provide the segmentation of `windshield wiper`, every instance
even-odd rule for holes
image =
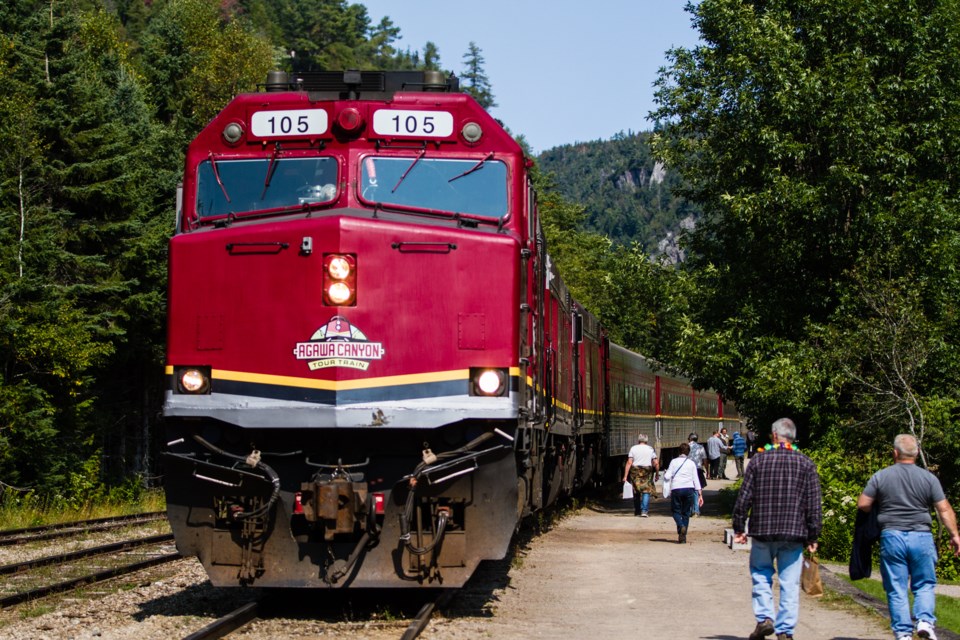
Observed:
[[[391,193],[395,193],[397,189],[417,163],[419,162],[422,157],[424,157],[426,151],[427,150],[423,149],[409,166],[399,179],[398,181],[391,191]]]
[[[263,190],[260,199],[263,200],[268,189],[276,168],[278,157],[281,150],[280,144],[278,141],[271,156],[266,175]]]
[[[216,160],[214,156],[213,152],[210,152],[209,157],[216,180],[221,189],[224,196],[227,202],[230,203],[232,202],[227,191],[225,186],[221,179],[218,168]]]
[[[491,160],[494,156],[494,152],[490,152],[489,154],[472,167],[468,169],[460,174],[453,177],[448,180],[448,183],[458,179],[466,176],[482,168],[487,161]]]

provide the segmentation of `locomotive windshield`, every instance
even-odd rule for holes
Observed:
[[[276,157],[250,160],[206,160],[198,166],[197,185],[197,214],[201,217],[218,216],[332,201],[336,197],[337,171],[337,160],[331,157],[293,158],[281,158]]]
[[[362,197],[366,202],[382,204],[501,218],[507,214],[507,172],[505,163],[487,158],[466,160],[431,158],[422,152],[415,157],[367,157],[361,162]]]

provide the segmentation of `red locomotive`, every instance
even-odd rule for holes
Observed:
[[[239,95],[199,134],[188,149],[176,232],[170,244],[165,476],[168,512],[180,552],[199,557],[214,584],[274,587],[349,587],[460,586],[481,560],[504,557],[519,519],[582,485],[598,481],[610,464],[621,464],[638,431],[650,433],[662,447],[676,446],[693,428],[708,430],[727,418],[716,394],[695,392],[687,383],[655,375],[642,357],[610,343],[595,318],[573,302],[546,252],[527,160],[518,144],[469,95],[459,92],[457,79],[435,72],[346,72],[303,73],[294,78],[273,72],[262,93]]]

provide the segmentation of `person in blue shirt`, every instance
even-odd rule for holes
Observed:
[[[742,478],[744,475],[744,457],[747,449],[747,445],[746,441],[739,432],[734,432],[731,448],[734,458],[737,475],[737,478]]]

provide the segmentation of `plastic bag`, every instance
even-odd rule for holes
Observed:
[[[819,571],[819,562],[814,555],[804,556],[802,561],[801,586],[804,592],[811,596],[818,597],[823,595],[823,586]]]
[[[666,498],[670,497],[671,493],[671,481],[664,478],[662,486],[662,498]]]
[[[623,483],[622,496],[623,500],[632,499],[633,497],[633,485],[627,481]]]

